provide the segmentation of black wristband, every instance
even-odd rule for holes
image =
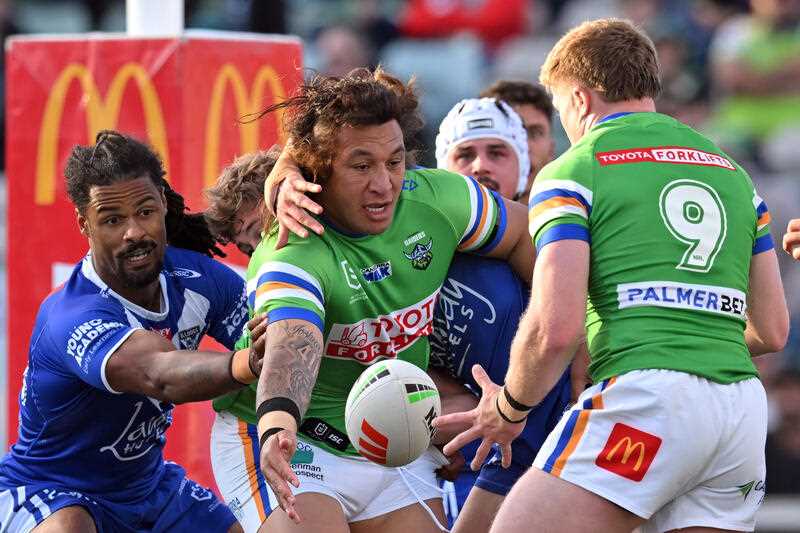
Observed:
[[[508,404],[514,409],[518,411],[530,411],[536,406],[529,406],[515,400],[510,394],[505,384],[502,388],[504,393],[505,398]]]
[[[228,366],[230,378],[231,378],[232,382],[245,386],[249,384],[240,381],[235,378],[233,370],[233,364],[236,353],[236,351],[233,351],[229,360],[229,366]]]
[[[272,427],[267,430],[261,435],[259,443],[260,448],[264,448],[263,447],[268,438],[274,434],[279,432],[285,429],[280,427]]]
[[[293,416],[296,422],[296,426],[299,430],[301,424],[301,420],[299,408],[293,400],[285,397],[275,397],[263,401],[257,408],[257,420],[259,420],[266,414],[273,411],[283,411],[288,413]]]
[[[499,396],[496,396],[496,409],[501,418],[505,421],[509,423],[516,424],[520,423],[525,422],[527,418],[527,414],[518,420],[513,420],[506,416],[502,411],[499,405]]]

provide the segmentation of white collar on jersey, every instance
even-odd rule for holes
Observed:
[[[141,317],[151,321],[161,321],[165,319],[169,312],[169,302],[166,284],[166,279],[163,270],[159,275],[161,301],[160,304],[161,312],[154,312],[140,306],[126,299],[108,287],[102,280],[94,268],[90,250],[82,261],[81,272],[86,278],[96,285],[104,292],[112,296],[116,299],[127,309],[133,313]]]

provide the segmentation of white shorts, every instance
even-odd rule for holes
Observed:
[[[766,395],[760,380],[756,378],[726,385],[685,373],[666,370],[645,370],[630,372],[595,385],[584,392],[551,433],[535,459],[535,467],[582,487],[649,521],[642,526],[642,532],[661,531],[697,526],[752,532],[755,525],[755,515],[765,495],[765,448],[767,413]]]
[[[340,502],[347,522],[354,522],[376,517],[418,502],[442,497],[436,482],[435,470],[448,462],[435,448],[431,448],[418,459],[405,467],[389,468],[371,462],[361,457],[341,457],[325,451],[308,440],[298,440],[297,451],[293,459],[293,470],[300,480],[300,488],[292,488],[294,495],[308,492],[325,494]],[[278,507],[278,502],[260,471],[257,428],[228,413],[216,413],[211,438],[211,459],[216,482],[226,503],[239,521],[246,533],[255,532],[271,511]]]

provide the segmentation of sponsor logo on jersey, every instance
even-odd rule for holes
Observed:
[[[434,331],[430,337],[431,351],[431,361],[436,360],[436,366],[445,368],[454,375],[461,375],[466,356],[469,351],[471,345],[463,342],[470,337],[470,326],[484,327],[495,323],[497,315],[495,307],[490,300],[477,291],[453,278],[447,278],[441,290],[437,304],[440,310],[436,317],[434,324]]]
[[[314,455],[313,448],[309,445],[300,441],[298,441],[295,452],[290,461],[292,465],[301,464],[308,464],[313,463]]]
[[[169,275],[173,277],[186,278],[197,278],[202,277],[200,273],[190,269],[184,268],[176,268],[173,270],[168,272],[168,276]]]
[[[415,180],[411,179],[404,179],[402,183],[402,190],[405,191],[414,191],[418,186],[417,182]]]
[[[661,445],[662,439],[653,435],[622,423],[616,423],[604,447],[594,462],[598,466],[635,482],[640,482],[644,477]]]
[[[105,338],[115,330],[126,326],[125,324],[115,321],[106,321],[102,319],[92,319],[81,324],[74,328],[67,341],[66,348],[67,353],[74,358],[85,371],[84,358],[88,346],[96,340]]]
[[[742,495],[745,502],[752,492],[757,500],[757,505],[760,505],[763,501],[765,495],[766,485],[763,480],[754,480],[742,485],[738,485],[737,488]]]
[[[350,266],[347,260],[342,260],[340,263],[346,281],[349,287],[355,290],[362,289],[361,285],[357,276],[353,270]]]
[[[170,327],[165,327],[167,328],[152,328],[151,331],[153,331],[159,334],[167,339],[172,340],[173,337],[172,332]]]
[[[346,451],[350,443],[346,434],[333,427],[321,419],[312,417],[304,420],[299,430],[303,434],[310,438],[324,443],[340,451]]]
[[[376,463],[382,464],[386,464],[388,446],[389,442],[388,438],[368,423],[366,419],[362,419],[361,430],[362,434],[359,438],[358,445],[358,450],[360,454]]]
[[[155,446],[165,442],[164,432],[172,423],[172,406],[147,397],[147,400],[135,402],[134,411],[125,427],[116,440],[111,444],[100,448],[100,452],[110,451],[119,461],[129,461],[137,459],[143,456]]]
[[[728,159],[720,155],[695,149],[683,147],[651,147],[649,148],[638,148],[597,153],[595,156],[601,166],[630,163],[652,162],[663,163],[686,164],[702,166],[711,166],[735,170],[737,169]]]
[[[375,283],[387,278],[392,275],[391,261],[385,261],[363,269],[361,271],[364,278],[367,283]]]
[[[352,324],[335,324],[331,327],[325,349],[325,355],[330,357],[354,360],[363,364],[370,364],[378,358],[393,358],[412,344],[419,338],[432,334],[434,306],[438,295],[438,291],[411,306],[373,318],[368,318]]]
[[[223,319],[222,323],[226,330],[227,335],[234,339],[238,338],[243,332],[244,323],[248,317],[247,296],[246,288],[242,293],[233,310],[228,316]]]
[[[420,270],[426,270],[432,261],[432,239],[428,237],[427,242],[422,242],[426,237],[425,231],[420,231],[411,235],[403,241],[403,253],[406,258],[410,260],[413,268]]]
[[[621,284],[617,285],[619,309],[641,306],[653,306],[709,312],[746,320],[746,295],[738,290],[725,287],[693,284],[661,281],[647,281],[634,283]]]

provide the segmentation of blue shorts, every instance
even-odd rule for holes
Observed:
[[[493,493],[505,496],[510,490],[513,485],[533,463],[536,456],[549,434],[555,427],[568,407],[571,397],[571,384],[569,368],[541,403],[529,414],[524,430],[516,440],[512,442],[512,461],[509,468],[502,468],[500,451],[496,444],[488,460],[482,467],[474,486],[476,486]]]
[[[51,514],[60,509],[77,505],[83,507],[91,514],[99,533],[127,533],[160,532],[183,533],[214,532],[225,533],[236,521],[232,513],[212,492],[186,477],[184,468],[174,463],[167,462],[161,479],[155,490],[140,500],[125,503],[112,501],[93,494],[87,494],[63,488],[44,485],[32,485],[10,488],[0,486],[0,521],[4,533],[27,533]]]

